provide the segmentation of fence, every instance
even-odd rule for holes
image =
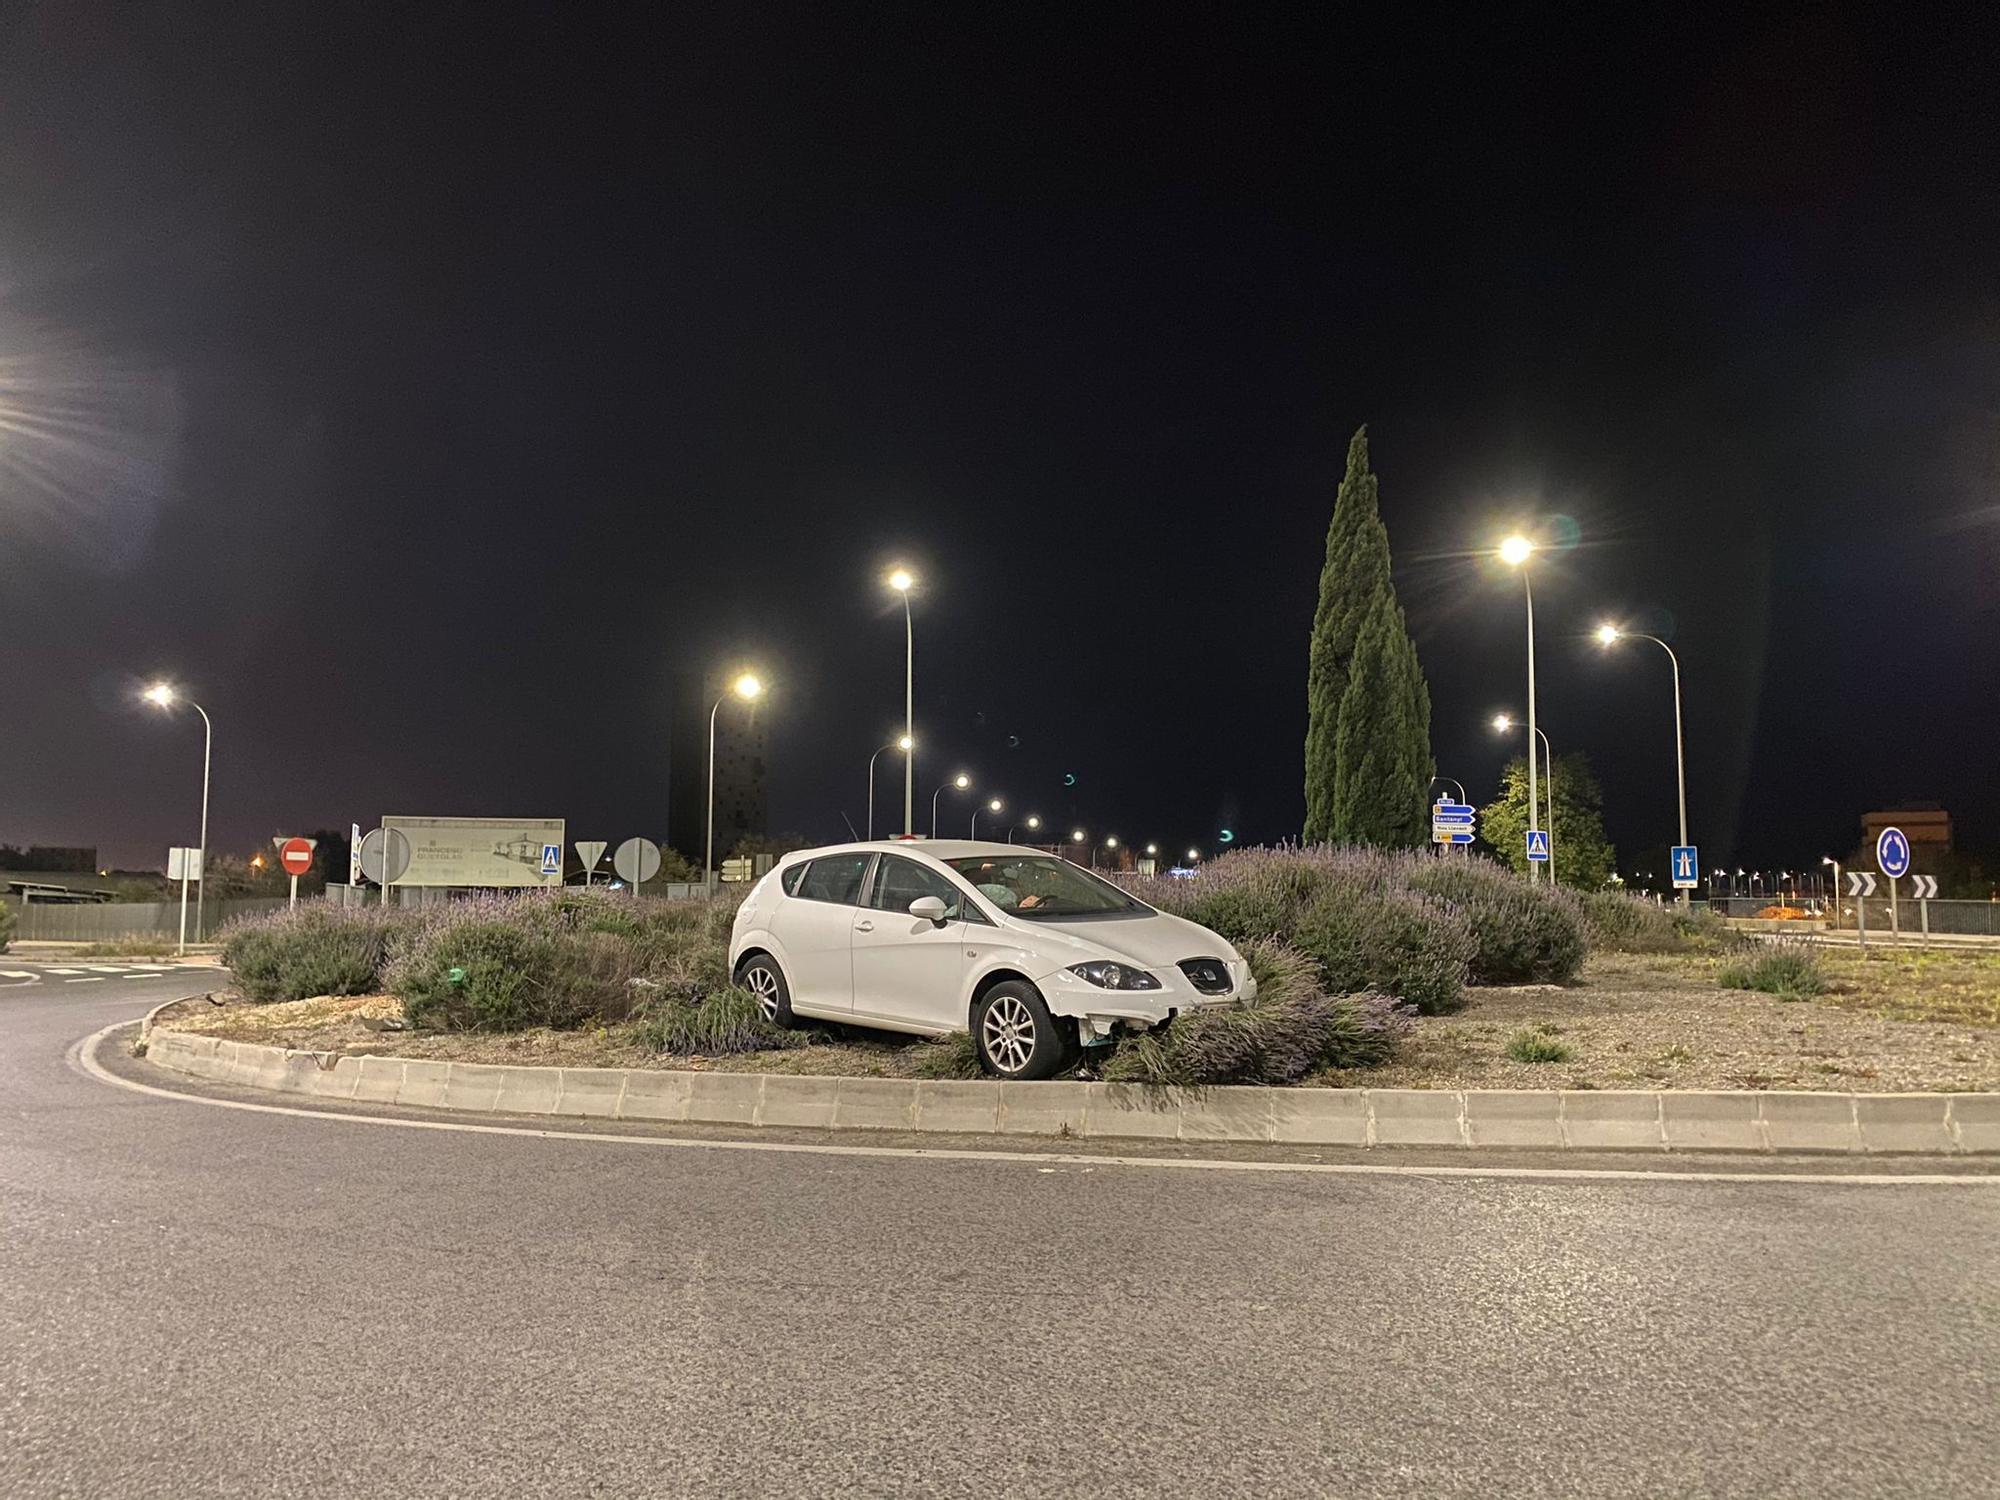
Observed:
[[[1934,899],[1927,902],[1929,931],[1943,936],[2000,936],[2000,902],[1985,900],[1956,900]],[[1841,899],[1837,921],[1832,912],[1811,901],[1784,903],[1805,910],[1837,930],[1854,931],[1858,922],[1857,908],[1865,904],[1869,932],[1886,934],[1890,927],[1890,900],[1880,895],[1864,900],[1849,897]],[[1716,897],[1710,905],[1726,917],[1750,918],[1781,903],[1767,899]],[[1903,898],[1897,903],[1901,928],[1906,934],[1919,932],[1924,918],[1917,900]]]
[[[178,937],[182,905],[177,901],[162,902],[93,904],[9,903],[19,920],[12,937],[17,941],[95,942],[142,936]],[[229,919],[281,910],[288,902],[282,898],[247,898],[207,903],[206,924],[211,936]],[[187,907],[190,941],[194,940],[195,905],[191,901]]]

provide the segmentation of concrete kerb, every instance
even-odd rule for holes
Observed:
[[[1223,1087],[1183,1091],[1065,1080],[1039,1083],[818,1077],[712,1072],[502,1066],[291,1050],[143,1027],[149,1062],[194,1078],[295,1094],[464,1112],[903,1132],[1265,1142],[1302,1145],[1748,1152],[2000,1154],[2000,1093],[1857,1095],[1795,1092],[1444,1090]]]

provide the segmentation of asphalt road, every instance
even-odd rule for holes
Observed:
[[[85,1075],[70,1055],[76,1040],[170,995],[185,979],[108,978],[106,984],[0,990],[0,1494],[41,1496],[1320,1495],[1972,1496],[2000,1493],[2000,1179],[1945,1183],[1390,1176],[801,1153],[372,1125],[145,1096]]]

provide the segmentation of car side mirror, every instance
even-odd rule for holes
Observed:
[[[943,900],[935,896],[923,896],[913,901],[908,908],[909,914],[917,919],[929,921],[940,926],[945,923],[947,916],[947,906]]]

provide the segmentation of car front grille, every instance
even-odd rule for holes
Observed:
[[[1213,958],[1193,958],[1179,962],[1178,967],[1194,987],[1202,993],[1213,995],[1227,994],[1233,989],[1228,967],[1224,962]]]

